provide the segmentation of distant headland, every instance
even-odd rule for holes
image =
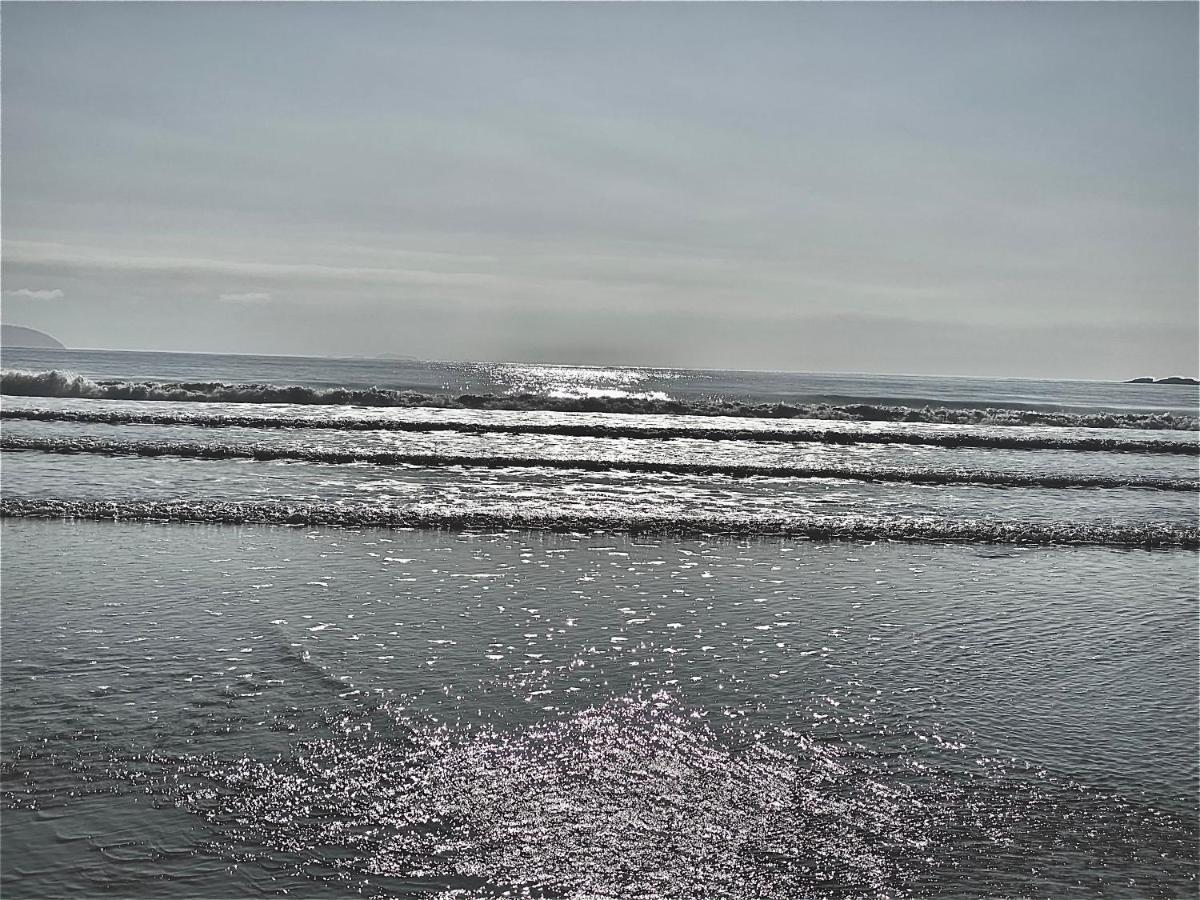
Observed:
[[[35,329],[22,326],[3,324],[0,328],[0,346],[16,348],[55,349],[66,349],[65,345],[49,335]]]
[[[1128,380],[1126,383],[1137,384],[1164,384],[1187,385],[1200,385],[1200,380],[1193,378],[1177,376],[1173,376],[1159,379],[1155,379],[1150,377],[1140,377]]]

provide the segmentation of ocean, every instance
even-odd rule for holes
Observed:
[[[1198,390],[1195,386],[964,378],[5,349],[3,356],[0,657],[0,893],[5,897],[626,898],[1195,897],[1200,873]]]

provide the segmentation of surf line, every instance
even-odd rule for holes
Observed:
[[[467,434],[499,434],[658,440],[678,439],[775,443],[820,443],[837,445],[884,444],[1014,450],[1053,450],[1157,454],[1200,455],[1200,441],[1146,440],[1099,437],[1071,438],[982,434],[957,431],[931,432],[887,430],[868,431],[854,430],[852,421],[847,429],[710,427],[706,426],[647,426],[566,422],[536,423],[527,422],[439,420],[407,420],[391,418],[316,417],[219,414],[164,413],[116,410],[17,409],[0,409],[0,419],[122,425],[156,425],[215,428],[300,429],[355,431],[389,431],[419,433],[452,432]]]
[[[16,396],[171,402],[273,404],[525,411],[736,417],[767,419],[817,419],[846,421],[915,422],[970,425],[1142,428],[1196,431],[1200,423],[1191,415],[1096,412],[1076,413],[1000,408],[960,408],[862,403],[837,406],[826,403],[747,402],[731,398],[682,399],[643,397],[559,397],[537,394],[432,394],[377,387],[353,387],[313,388],[297,385],[105,380],[96,381],[74,372],[5,370],[0,373],[0,393]]]
[[[929,543],[1100,546],[1151,549],[1200,549],[1200,528],[1157,523],[1127,525],[1062,523],[957,521],[942,519],[879,519],[811,516],[748,518],[692,516],[624,516],[527,512],[513,509],[482,508],[478,509],[204,501],[98,501],[4,498],[0,500],[0,519],[32,518],[99,521],[231,525],[321,526],[354,528],[425,529],[485,531],[534,530],[577,533],[606,532],[782,537],[820,541],[891,541]]]
[[[698,476],[724,476],[734,478],[824,479],[933,485],[968,484],[1009,488],[1036,488],[1147,489],[1171,491],[1200,491],[1200,480],[1133,475],[1127,476],[1039,473],[1011,473],[966,469],[764,465],[581,458],[486,456],[346,450],[263,444],[213,444],[170,441],[129,442],[99,439],[36,438],[4,435],[0,440],[0,450],[65,454],[89,454],[115,456],[162,457],[209,460],[295,461],[322,464],[366,464],[431,468],[461,467],[494,469],[529,468],[601,472],[622,471],[640,474]]]

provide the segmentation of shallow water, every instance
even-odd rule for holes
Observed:
[[[1196,492],[1137,489],[1016,489],[967,484],[930,485],[838,479],[741,478],[713,475],[646,475],[628,472],[511,468],[336,465],[287,460],[269,462],[7,453],[5,459],[5,496],[16,499],[47,494],[96,501],[148,497],[186,501],[200,496],[211,502],[261,499],[281,503],[319,503],[335,508],[352,503],[384,509],[413,506],[447,515],[468,510],[559,519],[603,515],[626,520],[641,516],[711,518],[714,530],[736,530],[746,516],[772,517],[782,515],[936,517],[966,524],[994,519],[1046,524],[1068,521],[1073,525],[1165,523],[1195,530]]]
[[[725,540],[658,541],[609,535],[481,534],[24,522],[5,522],[4,675],[6,810],[6,897],[87,891],[111,880],[129,894],[226,894],[236,885],[333,897],[359,890],[414,897],[459,888],[484,896],[511,884],[542,885],[552,895],[878,896],[882,895],[1053,896],[1070,887],[1112,896],[1186,896],[1196,888],[1194,553],[1098,550],[992,550],[880,544],[868,546]]]

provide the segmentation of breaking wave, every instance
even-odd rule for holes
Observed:
[[[367,406],[377,407],[515,410],[716,416],[785,419],[797,418],[854,421],[879,421],[1008,426],[1049,426],[1193,431],[1200,427],[1200,418],[1180,415],[1102,412],[1083,414],[1034,410],[924,408],[870,404],[831,405],[827,404],[758,403],[720,398],[677,399],[654,396],[586,396],[558,397],[532,393],[440,395],[380,388],[314,388],[299,386],[213,382],[96,381],[75,373],[58,371],[36,372],[9,370],[0,374],[0,393],[19,396],[148,401]]]
[[[929,485],[965,484],[1025,488],[1133,488],[1178,491],[1200,491],[1200,481],[1157,476],[1032,473],[1010,473],[964,468],[902,468],[863,466],[803,466],[695,463],[637,460],[405,453],[389,451],[333,450],[323,448],[267,444],[212,444],[175,441],[124,441],[82,438],[39,438],[3,436],[0,449],[65,454],[91,454],[219,460],[242,459],[261,461],[290,460],[327,464],[362,463],[393,466],[501,468],[537,468],[563,470],[610,471],[697,476],[722,475],[736,478],[757,477],[901,482]]]
[[[512,422],[414,421],[374,418],[324,417],[296,417],[264,415],[169,413],[114,410],[0,409],[0,419],[119,425],[135,424],[218,428],[227,427],[266,429],[310,429],[356,431],[391,431],[417,433],[454,432],[465,434],[551,435],[559,436],[657,440],[679,438],[699,440],[803,443],[808,442],[842,445],[865,444],[890,444],[1016,450],[1059,450],[1200,455],[1200,442],[1176,440],[1130,440],[1117,438],[1033,436],[957,432],[857,431],[805,428],[724,428],[622,425],[560,422],[548,423]]]
[[[532,512],[516,506],[491,506],[471,509],[458,504],[449,509],[428,505],[385,507],[353,504],[192,501],[95,501],[4,498],[0,500],[0,518],[44,518],[181,523],[280,525],[501,531],[513,529],[565,532],[606,532],[783,537],[821,541],[886,541],[1036,545],[1085,545],[1150,549],[1200,549],[1200,528],[1162,523],[1110,524],[967,521],[930,518],[881,518],[798,515],[768,517],[613,515],[585,515]]]

